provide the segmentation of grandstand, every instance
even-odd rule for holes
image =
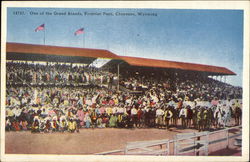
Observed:
[[[35,133],[63,132],[67,131],[72,132],[78,132],[85,128],[136,128],[183,129],[187,129],[193,131],[212,131],[229,126],[237,125],[241,125],[242,93],[242,88],[233,86],[214,79],[219,76],[226,78],[227,75],[237,75],[227,68],[223,67],[181,62],[124,56],[120,56],[107,50],[99,49],[92,49],[16,43],[8,43],[6,46],[6,56],[7,60],[6,67],[7,88],[6,93],[6,131],[11,131],[30,130]],[[9,153],[13,153],[9,145],[6,145],[7,149]],[[232,116],[236,119],[231,121]]]
[[[145,73],[153,75],[160,75],[167,72],[170,76],[179,75],[191,75],[193,76],[198,75],[203,77],[214,76],[225,76],[225,80],[227,75],[236,75],[235,73],[226,68],[222,67],[206,65],[163,60],[150,59],[144,58],[121,56],[117,55],[107,50],[95,49],[78,48],[68,47],[50,46],[29,44],[15,43],[7,43],[6,49],[7,51],[7,60],[14,60],[37,61],[57,62],[78,63],[84,64],[87,66],[95,66],[99,69],[103,69],[111,71],[112,73],[116,73],[118,78],[126,72],[130,71],[131,75]]]
[[[7,43],[6,49],[7,51],[7,60],[19,60],[42,61],[67,62],[91,64],[95,59],[99,58],[112,59],[107,66],[119,65],[120,64],[125,63],[124,67],[125,66],[130,65],[130,66],[139,67],[161,68],[168,69],[173,69],[177,71],[181,71],[202,72],[206,75],[236,75],[235,73],[223,67],[214,66],[197,64],[169,61],[161,60],[149,59],[134,57],[119,56],[111,52],[106,50],[94,49],[89,49],[66,47],[53,46],[37,45],[17,43]]]

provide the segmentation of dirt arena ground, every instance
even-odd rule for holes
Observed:
[[[69,132],[61,133],[58,132],[54,133],[42,133],[36,134],[29,131],[25,132],[6,132],[6,153],[9,154],[91,154],[113,150],[120,149],[124,149],[126,142],[139,141],[151,140],[166,139],[172,139],[176,133],[187,132],[192,132],[195,130],[187,129],[181,131],[174,129],[171,131],[160,129],[154,129],[156,128],[148,129],[125,129],[111,128],[99,129],[81,129],[79,133],[67,133]]]
[[[129,129],[109,128],[101,129],[95,128],[97,129],[81,129],[79,133],[67,133],[69,132],[62,133],[58,132],[54,133],[31,133],[30,131],[12,132],[6,132],[5,141],[5,153],[8,154],[72,154],[79,155],[94,154],[107,151],[125,149],[126,142],[139,141],[155,140],[168,139],[173,139],[176,134],[178,133],[197,132],[197,130],[191,129],[181,129],[171,128],[171,130],[159,129],[154,128],[142,129]],[[238,149],[238,153],[233,151],[231,155],[240,155]],[[219,156],[224,152],[218,152]],[[225,134],[221,134],[222,138]],[[228,150],[224,151],[228,153]]]

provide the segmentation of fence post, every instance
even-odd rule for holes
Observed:
[[[193,141],[194,149],[194,155],[196,155],[196,138],[195,136]]]
[[[174,142],[174,155],[177,155],[177,139],[178,141],[177,137],[176,140]]]
[[[128,151],[127,144],[126,144],[124,152],[125,156],[126,155]]]
[[[169,145],[170,147],[170,142],[168,140],[167,144],[166,148],[167,146],[167,155],[170,155],[170,150]]]
[[[196,156],[199,156],[199,149],[196,153]],[[200,141],[200,136],[198,136],[197,139],[197,141]],[[195,149],[196,151],[196,147],[198,143],[196,142]]]
[[[227,129],[227,147],[226,147],[228,150],[229,146],[229,129]]]
[[[208,152],[209,142],[209,132],[206,133],[206,137],[205,150],[205,155],[208,156]]]

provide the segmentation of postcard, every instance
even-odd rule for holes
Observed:
[[[1,80],[1,160],[6,161],[18,160],[23,161],[80,161],[84,160],[93,161],[166,161],[214,160],[247,161],[249,156],[249,54],[249,2],[222,2],[218,1],[208,2],[141,2],[66,2],[4,2],[2,9],[2,27]]]

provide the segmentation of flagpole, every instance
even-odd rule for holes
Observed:
[[[85,39],[84,34],[82,34],[83,36],[83,48],[85,48]]]
[[[109,34],[110,36],[109,31],[109,27],[107,30],[108,35],[107,38],[108,38],[107,43],[107,50],[109,50]]]
[[[46,31],[45,22],[44,25],[44,38],[43,42],[44,40],[44,46],[45,44],[45,31],[46,33],[45,29]]]

